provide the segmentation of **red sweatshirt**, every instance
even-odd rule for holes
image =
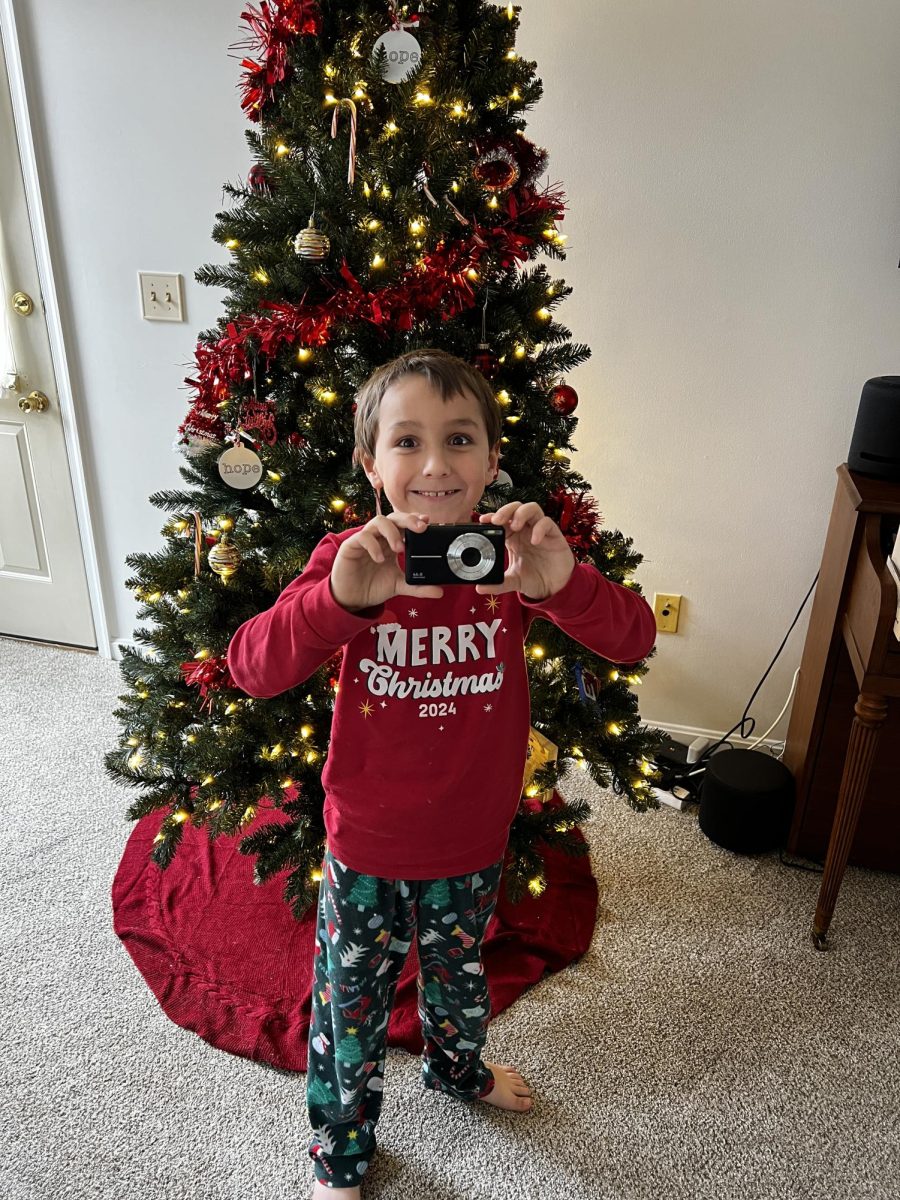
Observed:
[[[345,645],[333,716],[329,755],[323,770],[325,825],[331,854],[355,871],[384,878],[419,879],[444,878],[483,869],[502,858],[521,794],[530,724],[530,702],[524,645],[533,618],[546,617],[587,648],[613,663],[633,663],[644,659],[655,643],[655,620],[650,606],[638,594],[605,578],[592,564],[577,564],[567,585],[547,600],[529,604],[519,592],[480,596],[473,585],[446,586],[442,599],[395,596],[386,604],[351,614],[335,601],[330,590],[330,570],[340,544],[363,526],[323,537],[302,573],[285,588],[273,606],[241,624],[227,647],[228,666],[237,685],[251,697],[273,697],[300,684]]]

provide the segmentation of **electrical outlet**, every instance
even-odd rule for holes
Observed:
[[[152,272],[139,272],[139,278],[141,302],[141,314],[146,320],[184,321],[184,312],[182,278],[180,274],[171,274]]]
[[[656,620],[657,632],[673,633],[677,632],[680,609],[683,597],[678,595],[655,593],[653,607]]]

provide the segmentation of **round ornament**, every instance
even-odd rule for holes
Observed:
[[[510,188],[518,181],[521,172],[519,166],[510,150],[503,146],[496,146],[477,157],[473,170],[473,175],[477,182],[491,192],[497,192]]]
[[[324,260],[330,251],[330,239],[316,227],[314,217],[311,215],[308,227],[296,235],[293,242],[294,251],[303,259],[307,261],[320,262]]]
[[[271,193],[272,189],[271,183],[263,166],[259,164],[255,164],[248,172],[247,180],[249,187],[259,194],[267,194]]]
[[[383,77],[386,82],[397,84],[404,82],[421,64],[421,50],[418,42],[412,34],[402,29],[388,31],[377,40],[373,49],[373,57],[377,57],[379,50],[383,45],[387,56],[383,70]]]
[[[495,379],[500,369],[500,365],[498,357],[487,343],[480,343],[477,348],[473,360],[473,365],[489,380]]]
[[[237,547],[223,539],[224,540],[212,547],[208,554],[208,562],[211,570],[220,576],[227,579],[238,570],[241,560],[241,554]]]
[[[225,483],[237,490],[246,490],[257,485],[262,477],[263,466],[259,456],[245,444],[232,446],[221,455],[217,461],[220,476]]]
[[[565,415],[571,414],[577,406],[579,399],[578,395],[574,388],[564,384],[560,384],[553,388],[550,394],[550,406],[558,413]]]
[[[494,481],[492,486],[499,489],[507,489],[512,487],[513,481],[510,475],[505,470],[499,470],[496,478]]]

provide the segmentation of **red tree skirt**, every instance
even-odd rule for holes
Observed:
[[[210,844],[207,831],[188,825],[174,862],[164,871],[148,858],[163,815],[156,812],[140,820],[130,836],[112,885],[114,929],[165,1012],[174,1022],[222,1050],[289,1070],[306,1071],[312,981],[315,904],[298,923],[281,894],[287,871],[259,886],[253,884],[253,859],[238,852],[239,837],[221,838]],[[596,918],[597,888],[587,855],[576,859],[546,848],[547,889],[539,899],[529,895],[515,906],[502,893],[484,939],[483,958],[494,1017],[548,972],[557,972],[582,955],[590,944]],[[417,953],[414,941],[397,986],[395,1006],[388,1028],[388,1044],[419,1054],[423,1046],[416,1004]],[[244,833],[273,818],[271,811],[260,814]]]

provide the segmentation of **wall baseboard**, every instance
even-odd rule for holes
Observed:
[[[695,739],[699,737],[707,737],[717,742],[726,732],[708,729],[671,724],[650,720],[642,713],[642,720],[645,725],[663,729],[675,739],[688,745]],[[752,745],[756,737],[742,738],[734,734],[729,737],[729,741],[737,748],[746,748]],[[779,748],[783,745],[784,738],[768,738],[761,741],[760,746]]]

